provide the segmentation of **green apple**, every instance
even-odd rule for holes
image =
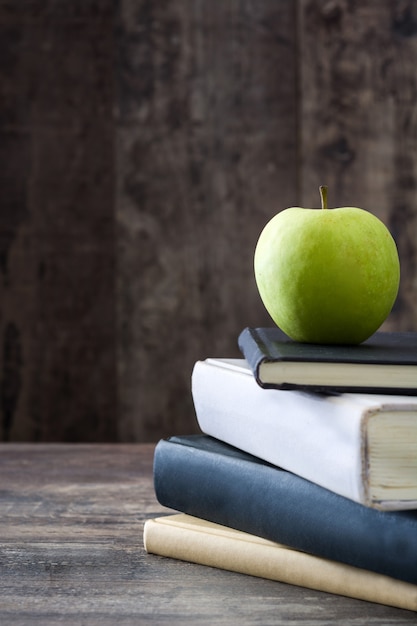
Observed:
[[[386,319],[392,308],[398,293],[400,274],[400,265],[396,245],[389,231],[382,221],[368,211],[355,207],[327,208],[327,187],[320,187],[322,209],[292,207],[281,211],[268,222],[261,233],[256,246],[254,258],[255,277],[260,296],[273,321],[292,339],[300,342],[323,344],[359,344],[372,335]]]

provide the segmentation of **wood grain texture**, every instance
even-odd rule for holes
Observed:
[[[191,0],[1,0],[0,13],[0,440],[65,441],[154,441],[163,436],[197,429],[189,390],[193,362],[207,356],[238,356],[236,338],[243,326],[271,324],[254,285],[252,258],[257,237],[271,214],[292,204],[317,205],[319,183],[329,185],[331,205],[355,204],[373,211],[388,225],[398,244],[402,267],[400,295],[385,328],[417,330],[417,270],[416,115],[417,1],[275,0],[212,2]]]
[[[415,624],[414,613],[265,580],[146,554],[143,547],[142,535],[144,520],[170,512],[155,501],[152,479],[153,445],[107,445],[1,444],[0,449],[0,476],[2,488],[0,494],[0,623],[22,626],[46,626],[54,624],[91,626],[152,624],[193,625],[232,624],[274,626],[326,625],[343,624],[347,626],[387,626]]]
[[[416,109],[417,85],[416,74],[417,52],[417,5],[415,1],[366,2],[300,0],[299,5],[299,33],[301,154],[302,158],[300,179],[302,183],[301,198],[304,206],[319,206],[318,185],[329,185],[330,206],[359,206],[373,212],[387,225],[397,242],[402,269],[400,292],[392,313],[383,328],[389,330],[417,330],[417,122]]]
[[[87,3],[35,2],[2,2],[0,9],[0,157],[2,210],[0,214],[0,432],[3,440],[111,440],[117,437],[115,333],[114,177],[113,108],[113,23],[110,2]]]
[[[193,362],[210,354],[238,356],[237,335],[248,324],[267,323],[269,319],[260,301],[253,278],[252,255],[259,231],[278,208],[294,203],[296,186],[296,83],[295,78],[294,3],[287,1],[209,3],[185,0],[157,2],[125,0],[121,3],[118,43],[119,50],[117,215],[118,267],[119,373],[121,406],[120,431],[122,439],[154,440],[163,433],[197,430],[189,390]]]

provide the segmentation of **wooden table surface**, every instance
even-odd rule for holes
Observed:
[[[0,624],[5,625],[118,625],[134,624],[189,625],[256,624],[260,626],[277,625],[341,625],[345,626],[417,624],[415,613],[219,570],[146,554],[143,548],[142,533],[144,520],[170,511],[158,505],[154,495],[152,480],[153,445],[0,444]]]

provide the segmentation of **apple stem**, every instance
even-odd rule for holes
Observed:
[[[326,209],[328,208],[327,197],[327,193],[328,187],[324,185],[323,185],[319,187],[319,188],[321,199],[321,208],[325,210]]]

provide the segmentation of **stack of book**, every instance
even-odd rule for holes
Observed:
[[[246,329],[238,336],[242,359],[211,358],[196,363],[192,373],[192,393],[200,434],[169,437],[157,443],[154,460],[154,485],[159,503],[178,512],[145,522],[144,542],[147,552],[402,608],[417,611],[417,333],[377,333],[361,346],[320,346],[292,342],[276,328]]]

